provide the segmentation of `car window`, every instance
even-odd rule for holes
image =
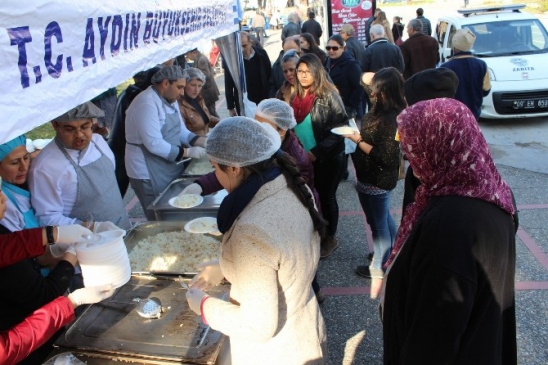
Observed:
[[[441,21],[438,23],[437,30],[437,39],[439,43],[439,44],[443,44],[446,33],[447,27],[448,27],[448,23],[445,21]]]
[[[478,56],[490,57],[510,54],[523,54],[540,53],[548,51],[548,34],[538,20],[516,20],[512,21],[503,21],[484,23],[472,24],[464,26],[472,31],[476,36],[476,40],[473,47],[472,52]]]

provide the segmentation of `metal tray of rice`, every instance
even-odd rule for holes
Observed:
[[[221,238],[207,234],[188,233],[183,229],[187,221],[179,222],[147,222],[139,224],[130,230],[124,240],[129,254],[132,273],[168,275],[192,275],[196,273],[198,264],[219,258]]]
[[[157,221],[189,221],[195,218],[205,216],[216,217],[220,205],[225,196],[228,194],[226,190],[222,190],[212,194],[204,196],[203,202],[200,204],[191,208],[184,209],[176,207],[170,204],[170,199],[178,197],[185,188],[196,180],[200,176],[186,176],[172,181],[156,199],[152,203],[148,208],[154,212]]]
[[[197,175],[201,176],[209,173],[214,171],[214,168],[211,163],[207,155],[199,159],[191,159],[189,163],[185,168],[184,173],[186,175]]]

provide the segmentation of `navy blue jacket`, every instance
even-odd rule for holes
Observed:
[[[365,89],[360,84],[361,74],[361,70],[358,64],[347,51],[344,51],[340,57],[334,60],[329,58],[327,58],[325,66],[328,73],[338,90],[348,114],[355,113],[358,109]]]
[[[455,54],[451,60],[441,65],[452,70],[456,73],[459,80],[458,87],[454,98],[460,101],[467,106],[478,120],[480,116],[483,97],[488,95],[490,88],[487,90],[483,90],[483,83],[488,71],[486,63],[483,60],[473,57],[470,52],[460,52]]]
[[[385,38],[380,38],[372,41],[365,51],[363,69],[364,72],[377,72],[381,69],[387,67],[395,67],[399,72],[403,74],[405,65],[402,53],[399,47],[391,43]]]

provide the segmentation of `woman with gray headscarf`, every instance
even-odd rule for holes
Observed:
[[[203,98],[200,94],[203,86],[206,80],[205,74],[200,70],[196,68],[186,68],[187,75],[186,78],[186,85],[184,91],[184,95],[179,101],[180,110],[187,129],[196,134],[202,136],[206,135],[210,128],[214,127],[219,122],[219,118],[211,115],[207,107]]]

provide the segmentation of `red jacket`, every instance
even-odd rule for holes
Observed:
[[[39,256],[44,253],[45,249],[42,236],[43,228],[33,228],[4,235],[0,235],[0,268],[8,266],[27,258]]]
[[[65,325],[74,319],[74,310],[68,298],[61,296],[33,312],[25,320],[9,330],[0,332],[0,364],[7,365],[15,364],[26,358],[29,354],[45,343],[54,334]]]

